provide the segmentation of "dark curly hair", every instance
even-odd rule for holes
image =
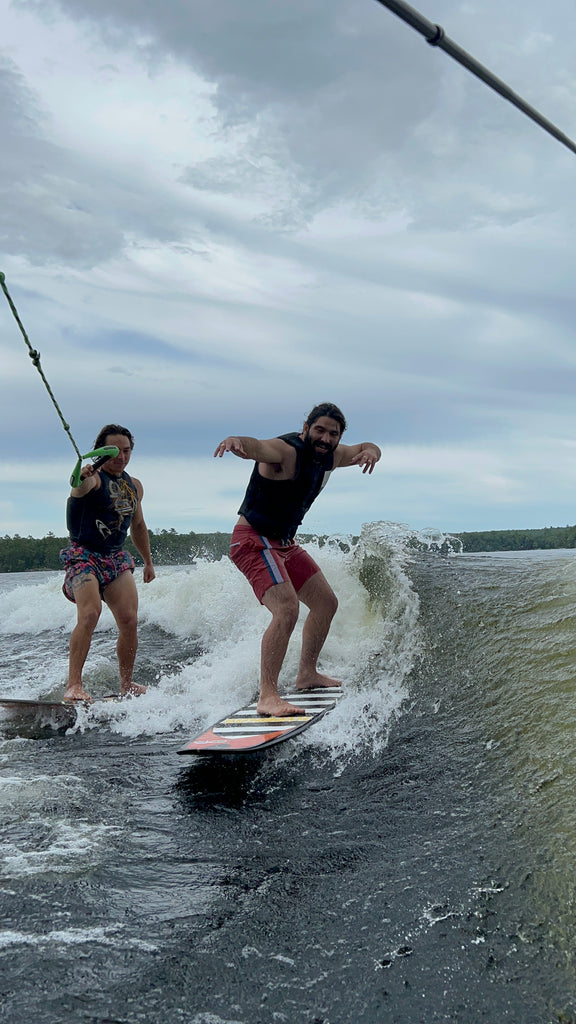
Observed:
[[[134,449],[134,438],[131,432],[127,428],[117,424],[106,424],[100,431],[94,443],[94,450],[105,445],[107,436],[113,434],[126,436],[129,440],[131,449]]]
[[[333,419],[340,425],[342,435],[345,431],[347,426],[346,420],[343,413],[335,404],[326,402],[316,405],[310,412],[305,422],[308,427],[311,427],[320,417],[325,416]]]

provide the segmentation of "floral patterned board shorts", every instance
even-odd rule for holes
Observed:
[[[134,571],[134,561],[131,554],[127,551],[123,550],[105,556],[91,551],[80,545],[74,543],[60,552],[60,560],[65,566],[65,578],[62,590],[67,599],[75,604],[75,600],[72,584],[74,579],[81,575],[94,575],[98,582],[101,595],[104,588],[125,571]]]
[[[300,546],[293,542],[287,545],[279,540],[270,539],[260,535],[250,525],[236,524],[231,539],[230,558],[246,577],[251,585],[260,603],[265,593],[270,587],[282,582],[291,581],[297,593],[307,580],[320,571],[319,567],[309,554]]]

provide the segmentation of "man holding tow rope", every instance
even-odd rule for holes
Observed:
[[[125,472],[134,444],[134,438],[127,428],[109,423],[100,432],[93,447],[112,446],[118,448],[118,455],[110,458],[97,468],[91,464],[81,468],[79,485],[72,487],[67,505],[67,523],[71,542],[59,555],[65,567],[64,595],[77,607],[77,623],[71,635],[70,644],[68,684],[64,696],[65,700],[86,700],[91,698],[83,689],[82,672],[90,647],[93,633],[101,613],[103,601],[109,606],[118,627],[117,653],[119,666],[121,695],[139,696],[146,688],[133,682],[132,676],[138,642],[137,633],[138,594],[133,577],[134,561],[124,545],[128,533],[144,561],[143,579],[146,584],[155,578],[148,532],[142,512],[142,483]]]
[[[110,608],[118,626],[117,656],[119,661],[121,694],[138,696],[146,688],[133,682],[132,675],[137,647],[137,620],[138,596],[133,577],[134,562],[130,553],[122,549],[128,532],[144,561],[144,583],[155,579],[148,532],[141,510],[143,485],[125,472],[134,444],[133,436],[127,428],[110,423],[100,431],[94,447],[100,450],[82,456],[42,369],[39,352],[33,348],[6,284],[4,272],[0,271],[0,285],[21,333],[34,366],[38,371],[64,428],[79,458],[71,478],[72,489],[67,506],[67,522],[70,538],[70,545],[59,553],[65,568],[64,595],[77,606],[78,619],[70,641],[69,676],[64,698],[70,700],[90,700],[82,685],[82,673],[104,600]],[[96,465],[81,466],[82,458],[103,456]]]

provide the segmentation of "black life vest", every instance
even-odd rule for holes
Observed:
[[[125,471],[118,477],[99,470],[101,483],[99,488],[91,489],[84,498],[69,497],[66,512],[67,525],[71,541],[99,554],[106,555],[123,549],[132,518],[138,506],[138,497],[136,487],[131,477]]]
[[[306,513],[326,483],[334,464],[333,452],[319,458],[297,433],[289,433],[279,438],[296,449],[295,478],[288,480],[272,480],[264,477],[259,473],[258,463],[254,466],[242,505],[238,511],[258,533],[268,538],[291,542]]]

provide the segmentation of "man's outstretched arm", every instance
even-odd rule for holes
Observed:
[[[381,459],[381,450],[377,445],[371,442],[364,442],[354,445],[338,445],[335,454],[335,468],[338,468],[357,465],[362,467],[362,472],[371,474],[376,464]]]
[[[217,446],[213,457],[222,457],[224,453],[230,452],[240,458],[265,463],[271,463],[283,465],[293,451],[290,445],[278,438],[266,440],[261,440],[251,437],[229,436]]]

